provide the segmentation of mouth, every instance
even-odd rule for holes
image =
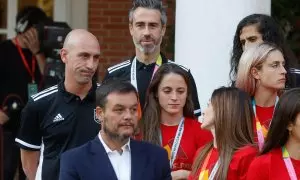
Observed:
[[[286,78],[283,78],[278,80],[281,82],[285,82],[286,80]]]
[[[81,71],[81,74],[85,76],[93,76],[94,73],[93,72]]]
[[[152,39],[143,39],[142,38],[141,43],[153,43],[155,41]]]
[[[121,124],[120,127],[134,127],[134,125],[132,124]]]

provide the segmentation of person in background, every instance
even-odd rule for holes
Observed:
[[[285,179],[296,180],[300,179],[300,88],[296,88],[286,92],[281,96],[279,101],[276,107],[271,125],[263,148],[261,152],[261,155],[256,158],[251,164],[248,171],[247,180],[266,180],[270,179],[275,180],[281,180]]]
[[[2,125],[4,130],[3,135],[4,167],[4,180],[12,180],[16,172],[18,166],[21,167],[20,162],[20,154],[19,149],[15,144],[14,140],[20,125],[20,115],[23,108],[27,102],[29,96],[43,89],[42,78],[46,61],[45,60],[45,56],[42,48],[40,42],[37,30],[34,25],[46,24],[52,22],[40,8],[33,6],[26,6],[17,13],[16,20],[16,25],[15,30],[17,35],[11,39],[6,40],[0,43],[0,81],[1,85],[0,92],[0,125]],[[19,170],[19,179],[26,179],[21,168]]]
[[[100,46],[96,37],[88,31],[81,29],[74,29],[66,36],[63,47],[60,52],[61,59],[65,64],[65,78],[57,85],[51,87],[31,96],[28,102],[22,112],[21,125],[16,141],[21,150],[21,158],[23,168],[29,180],[58,180],[60,156],[63,152],[81,145],[94,138],[98,133],[100,128],[98,119],[95,116],[95,92],[98,84],[92,78],[98,66],[100,57]]]
[[[262,43],[262,44],[251,47],[245,50],[242,55],[239,64],[236,82],[235,86],[246,92],[251,96],[252,100],[252,104],[255,115],[254,121],[255,127],[255,141],[258,142],[259,147],[261,151],[261,149],[268,131],[273,114],[275,106],[278,100],[279,96],[281,92],[284,88],[286,83],[286,76],[287,72],[285,68],[285,60],[283,56],[282,51],[277,47],[269,43]]]
[[[282,53],[285,60],[285,68],[287,72],[286,88],[292,88],[300,86],[300,70],[296,68],[300,65],[297,63],[297,59],[286,43],[286,41],[281,28],[279,25],[271,16],[263,14],[252,14],[242,19],[237,26],[233,41],[233,46],[231,58],[230,63],[231,68],[230,73],[231,84],[234,86],[235,81],[238,70],[240,59],[244,50],[248,47],[252,45],[256,45],[265,42],[271,43],[275,45],[282,50]]]
[[[192,93],[192,89],[189,83],[189,77],[187,72],[179,66],[171,63],[167,63],[162,65],[155,74],[148,90],[146,102],[142,118],[140,122],[142,140],[161,146],[168,152],[172,174],[172,180],[187,179],[188,176],[191,170],[193,158],[198,148],[199,148],[208,142],[213,139],[209,131],[200,129],[201,124],[196,120],[193,112]]]
[[[199,150],[193,164],[193,168],[188,180],[205,180],[209,179],[226,180],[239,180],[246,179],[246,176],[248,167],[258,152],[253,139],[253,120],[254,116],[251,104],[250,98],[247,93],[233,87],[222,87],[213,91],[210,102],[205,110],[203,116],[203,122],[201,128],[210,130],[214,138],[212,141]]]
[[[161,43],[166,31],[167,21],[166,9],[163,6],[161,0],[134,0],[133,5],[129,12],[129,30],[135,46],[135,55],[130,59],[108,68],[104,80],[115,78],[121,78],[130,81],[138,90],[141,109],[143,109],[147,96],[146,93],[153,76],[161,65],[172,61],[167,59],[161,52]],[[197,117],[201,115],[200,105],[198,99],[197,88],[193,77],[189,69],[181,66],[188,74],[191,87],[192,97],[194,109],[194,113]]]

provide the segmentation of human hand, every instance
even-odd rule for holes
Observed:
[[[27,30],[27,31],[22,34],[22,39],[24,43],[25,46],[30,50],[33,55],[37,55],[40,51],[40,42],[39,42],[37,30],[35,28],[31,27],[31,28]]]
[[[2,125],[6,123],[9,119],[9,118],[4,112],[0,110],[0,124]]]
[[[190,173],[190,171],[184,170],[176,170],[178,171],[173,171],[171,172],[172,180],[187,180]]]

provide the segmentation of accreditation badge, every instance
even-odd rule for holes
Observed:
[[[36,83],[29,83],[28,86],[28,99],[33,95],[37,93],[38,93],[38,87]]]

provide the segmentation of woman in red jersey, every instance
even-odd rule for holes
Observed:
[[[172,172],[172,179],[187,179],[191,169],[194,156],[198,148],[210,141],[212,137],[209,131],[202,130],[200,127],[201,125],[194,116],[192,99],[191,98],[191,89],[186,69],[174,64],[170,63],[168,64],[163,64],[155,74],[149,87],[147,100],[144,109],[143,116],[140,122],[141,124],[142,139],[151,143],[159,145],[166,149],[168,153]]]
[[[248,180],[300,180],[300,88],[295,88],[284,93],[280,98],[275,110],[274,115],[261,155],[256,158],[250,165],[247,177]]]
[[[213,92],[210,103],[204,112],[203,121],[201,128],[210,130],[214,137],[213,141],[207,144],[204,148],[200,149],[194,161],[192,171],[189,179],[192,180],[226,180],[224,179],[233,180],[246,179],[247,169],[251,162],[255,157],[257,153],[257,148],[254,144],[253,135],[253,112],[248,94],[234,87],[224,87],[217,89]]]
[[[278,100],[278,96],[280,92],[284,89],[286,80],[285,60],[282,53],[280,49],[271,44],[267,43],[262,43],[262,44],[251,47],[245,50],[241,57],[238,69],[237,77],[236,82],[236,87],[243,90],[249,94],[252,98],[252,104],[255,116],[254,120],[255,140],[258,143],[260,151],[264,143],[273,114],[275,105]]]

